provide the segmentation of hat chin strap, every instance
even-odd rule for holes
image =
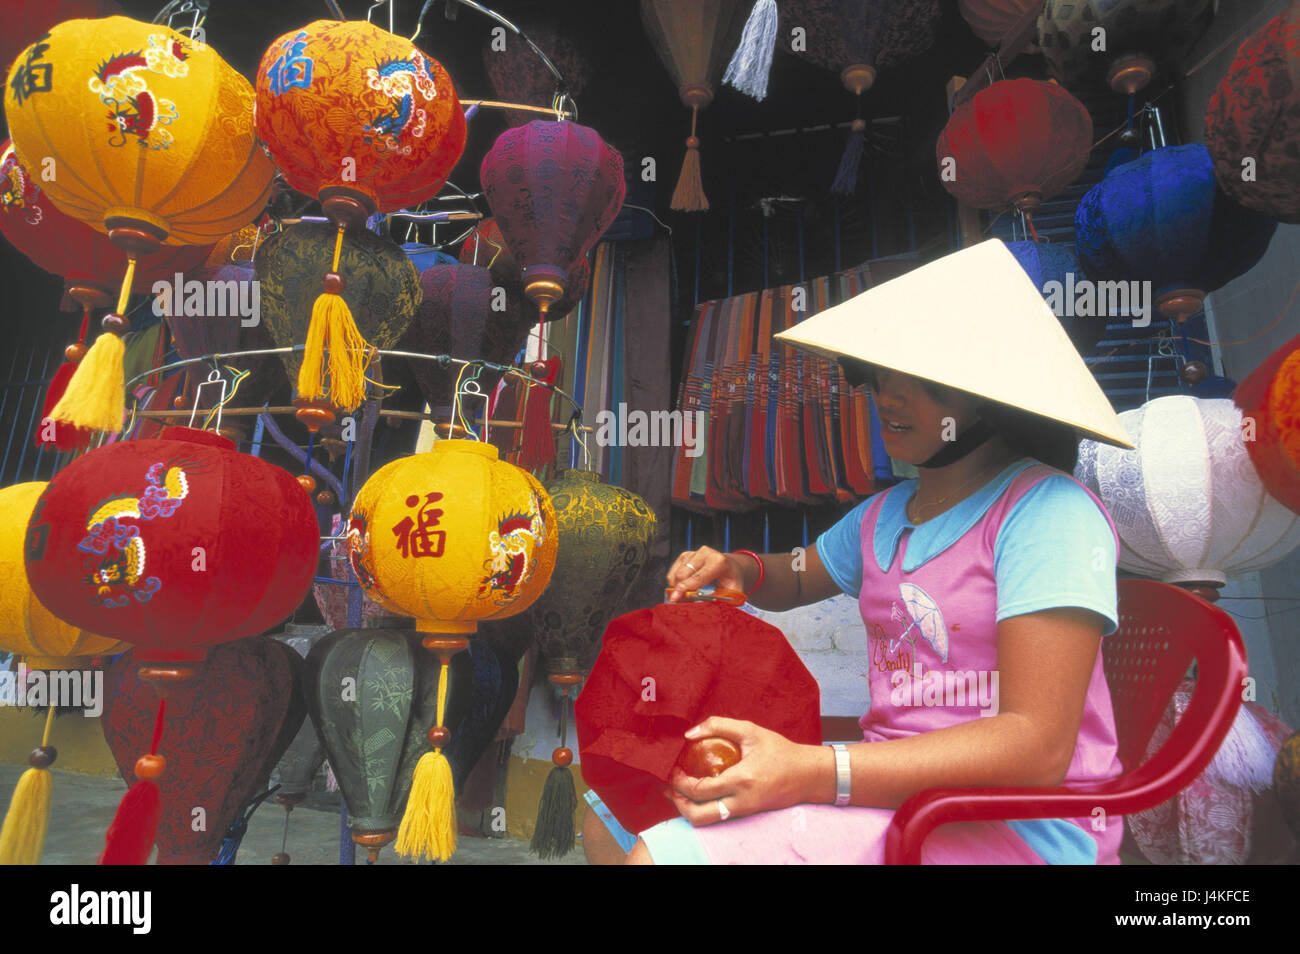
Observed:
[[[981,417],[948,444],[925,461],[915,465],[919,468],[933,468],[944,467],[962,459],[989,440],[997,432]]]

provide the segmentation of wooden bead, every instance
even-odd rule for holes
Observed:
[[[315,404],[309,404],[299,407],[295,412],[296,418],[313,433],[318,432],[321,427],[333,423],[335,419],[335,415],[329,407]]]
[[[322,282],[322,286],[325,293],[337,295],[341,294],[345,287],[345,281],[342,275],[332,271],[325,274]]]
[[[310,494],[315,492],[317,485],[315,478],[308,474],[297,475],[296,479],[305,492]]]
[[[554,750],[552,754],[552,760],[555,765],[559,767],[565,767],[571,764],[573,759],[573,755],[572,750],[566,747],[559,747]]]
[[[740,761],[741,754],[737,746],[729,740],[716,737],[711,737],[693,741],[686,746],[679,761],[684,772],[690,776],[699,778],[716,776]]]
[[[78,343],[73,343],[66,347],[64,352],[66,361],[73,363],[79,363],[84,357],[88,349],[84,344]]]
[[[443,747],[450,741],[451,735],[450,730],[443,726],[434,726],[428,730],[427,736],[431,745],[435,747]]]
[[[283,852],[279,852],[272,856],[271,864],[274,866],[282,866],[290,864],[290,854]]]
[[[156,780],[164,774],[166,766],[166,761],[164,757],[156,754],[148,754],[140,757],[135,764],[135,775],[141,780]]]
[[[326,489],[318,492],[315,497],[316,503],[321,506],[326,507],[333,505],[336,501],[336,497],[333,491]]]
[[[49,767],[57,758],[57,749],[52,746],[40,746],[35,749],[29,754],[28,762],[31,767],[38,769],[44,769]]]
[[[109,313],[102,318],[101,325],[104,331],[121,336],[127,333],[130,327],[129,322],[124,316]]]
[[[187,404],[187,398],[183,395],[178,395],[172,399],[172,405],[174,409],[184,409]]]
[[[688,149],[698,149],[701,141],[697,136],[692,135],[686,139],[685,144]]]

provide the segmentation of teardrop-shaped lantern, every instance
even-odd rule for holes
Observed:
[[[338,265],[348,273],[348,280],[340,293],[366,343],[378,349],[392,349],[412,320],[421,297],[419,276],[407,255],[392,241],[364,230],[354,233],[342,247]],[[299,223],[271,236],[260,245],[254,267],[260,286],[262,319],[269,334],[281,348],[307,341],[311,333],[313,301],[320,290],[320,258],[330,256],[335,243],[335,228],[318,223]],[[290,379],[298,379],[304,359],[301,352],[282,355]]]
[[[381,616],[363,629],[336,630],[317,642],[307,657],[305,683],[310,714],[348,806],[353,841],[369,849],[371,860],[376,860],[380,849],[394,839],[411,786],[411,777],[419,757],[427,750],[426,728],[436,720],[439,668],[437,659],[422,651],[408,620]],[[472,678],[469,655],[461,654],[452,662],[445,725],[455,733],[468,709]]]
[[[481,220],[463,245],[459,257],[462,263],[488,267],[495,283],[505,289],[509,302],[524,294],[522,270],[511,252],[494,218]],[[558,299],[548,304],[544,314],[536,309],[536,304],[531,302],[530,315],[526,320],[529,327],[540,321],[555,321],[566,317],[585,297],[590,285],[591,268],[589,255],[583,255],[569,270],[565,291]]]
[[[512,33],[507,33],[500,44],[493,35],[484,43],[482,57],[490,86],[497,99],[539,107],[551,106],[557,93],[558,80],[527,41]],[[514,21],[533,43],[549,58],[564,79],[564,93],[573,98],[579,98],[586,88],[593,72],[592,61],[583,49],[554,23],[522,17]],[[537,117],[535,113],[507,109],[504,114],[510,126],[522,125]]]
[[[271,771],[307,714],[299,686],[301,659],[294,650],[269,637],[255,637],[218,646],[210,652],[194,678],[172,689],[166,698],[170,717],[160,746],[167,759],[167,771],[159,781],[162,809],[158,831],[158,864],[209,864],[216,860],[225,836],[246,805],[266,789]],[[150,746],[156,700],[155,689],[139,677],[134,651],[116,659],[106,678],[106,703],[101,724],[124,781],[132,781],[137,754]]]
[[[1277,224],[1261,214],[1240,207],[1217,188],[1211,158],[1202,144],[1154,149],[1137,159],[1116,166],[1080,201],[1075,218],[1077,254],[1089,278],[1095,281],[1151,281],[1154,301],[1162,315],[1183,320],[1199,312],[1204,296],[1249,270],[1264,255]]]
[[[571,283],[570,272],[610,227],[622,206],[626,189],[621,155],[604,143],[594,130],[569,122],[535,122],[503,132],[484,159],[480,171],[486,197],[502,234],[521,270],[525,293],[536,302],[545,320],[550,305],[564,296]]]
[[[1205,144],[1214,160],[1216,177],[1222,189],[1239,203],[1282,222],[1300,223],[1300,2],[1294,2],[1243,43],[1210,100],[1205,116]]]

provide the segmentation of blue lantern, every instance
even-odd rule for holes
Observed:
[[[1078,281],[1084,278],[1083,270],[1077,257],[1065,246],[1033,241],[1014,241],[1004,243],[1053,309],[1071,341],[1080,354],[1085,356],[1093,353],[1106,328],[1106,318],[1097,315],[1078,313],[1073,305],[1076,300],[1074,289]]]
[[[1249,270],[1264,254],[1277,223],[1236,204],[1217,187],[1211,158],[1202,144],[1154,149],[1139,158],[1117,166],[1081,200],[1076,213],[1076,251],[1087,275],[1095,281],[1151,281],[1157,310],[1165,317],[1183,320],[1199,312],[1204,296]]]

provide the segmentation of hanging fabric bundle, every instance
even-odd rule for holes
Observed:
[[[652,44],[675,82],[683,104],[692,110],[691,134],[686,141],[687,151],[680,176],[671,200],[671,208],[680,211],[706,211],[709,207],[703,186],[697,131],[698,114],[714,99],[714,87],[724,51],[732,42],[741,25],[739,0],[641,0],[640,6],[642,21]]]

